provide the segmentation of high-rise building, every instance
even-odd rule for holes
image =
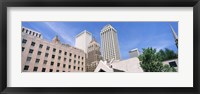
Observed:
[[[102,59],[100,50],[100,46],[94,38],[93,39],[90,43],[89,43],[87,55],[86,60],[86,66],[85,64],[86,68],[86,72],[94,72],[95,69],[101,59]]]
[[[129,52],[130,58],[137,57],[140,55],[138,49],[137,48],[130,51]]]
[[[175,41],[176,46],[178,49],[178,35],[177,37],[176,33],[171,25],[170,26],[171,30]]]
[[[85,30],[83,31],[76,36],[75,41],[75,47],[81,49],[86,53],[87,53],[87,50],[88,46],[92,39],[92,34],[89,32]]]
[[[117,30],[114,28],[109,24],[107,25],[102,29],[100,34],[101,36],[101,46],[103,55],[103,59],[109,61],[113,59],[114,57],[114,60],[120,60],[120,54],[118,41]]]
[[[22,34],[21,40],[22,38],[22,55],[21,68],[22,72],[84,72],[85,70],[85,54],[83,50],[73,47],[67,44],[62,44],[57,36],[53,38],[52,42],[42,39],[42,35],[39,33],[27,28],[24,27],[23,26],[21,36]]]

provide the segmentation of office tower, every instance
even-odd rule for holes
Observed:
[[[114,28],[109,24],[104,27],[103,28],[101,31],[100,36],[101,34],[101,46],[103,55],[103,59],[109,61],[114,58],[114,60],[120,60],[120,54],[118,41],[117,30]]]
[[[129,52],[130,58],[137,57],[140,55],[138,49],[137,48],[130,51]]]
[[[91,42],[89,43],[87,55],[86,62],[86,66],[85,64],[86,68],[86,72],[94,72],[95,69],[101,59],[102,59],[100,50],[100,46],[94,38],[93,38]]]
[[[81,49],[86,53],[87,53],[87,50],[88,46],[92,39],[92,34],[89,32],[85,30],[83,31],[76,36],[75,41],[75,47]]]
[[[21,68],[22,72],[84,72],[85,70],[85,55],[84,51],[77,48],[71,46],[67,44],[62,44],[60,41],[58,36],[54,37],[52,41],[49,41],[42,39],[42,35],[39,33],[27,28],[23,27],[22,29],[21,36],[22,34],[21,40],[22,38],[22,45],[21,43],[22,49],[22,55]]]

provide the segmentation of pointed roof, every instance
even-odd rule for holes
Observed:
[[[177,37],[176,33],[171,25],[172,24],[169,24],[173,35],[175,40],[179,39],[178,38],[178,35]]]
[[[58,35],[56,35],[53,39],[52,41],[55,42],[60,42],[60,38],[59,40]]]

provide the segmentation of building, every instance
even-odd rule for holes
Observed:
[[[136,49],[134,49],[130,51],[129,52],[130,58],[137,57],[140,55],[139,51],[136,47]]]
[[[75,41],[75,47],[81,49],[86,53],[87,53],[87,50],[88,46],[92,39],[92,34],[89,32],[85,30],[83,31],[79,34],[76,36]]]
[[[170,65],[168,66],[173,67],[177,70],[175,71],[178,71],[178,59],[170,59],[172,60],[168,60],[161,62],[165,65]]]
[[[171,30],[175,41],[176,46],[178,49],[178,37],[175,32],[172,26],[170,25]]]
[[[143,69],[141,68],[139,59],[137,57],[133,57],[135,58],[131,58],[126,60],[118,61],[120,60],[114,60],[114,59],[109,62],[105,61],[100,61],[97,67],[94,72],[128,72],[135,73],[139,73],[143,72]]]
[[[93,39],[89,44],[87,52],[88,50],[87,54],[86,61],[86,72],[94,72],[95,69],[101,59],[102,59],[100,50],[100,46],[94,38]]]
[[[120,60],[120,54],[118,40],[117,32],[115,28],[114,28],[109,24],[107,25],[102,29],[100,34],[101,38],[101,42],[103,59],[109,61],[114,58],[116,60]]]
[[[67,44],[62,44],[57,36],[53,38],[52,42],[42,39],[42,35],[39,33],[27,28],[23,27],[22,26],[22,31],[21,36],[22,34],[21,40],[22,38],[22,61],[21,68],[22,72],[84,72],[85,70],[85,54],[83,50],[73,47]]]

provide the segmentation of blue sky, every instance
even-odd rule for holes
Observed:
[[[166,48],[168,48],[177,52],[178,49],[176,48],[175,43],[169,24],[171,24],[178,36],[178,22],[22,22],[22,26],[26,27],[39,32],[42,33],[44,39],[51,41],[55,35],[58,35],[62,43],[70,44],[70,45],[74,46],[75,42],[75,36],[84,30],[86,30],[92,33],[93,37],[95,37],[97,41],[99,44],[101,43],[100,38],[100,32],[103,27],[108,24],[110,24],[117,30],[120,52],[121,60],[129,58],[129,56],[128,52],[134,48],[138,48],[140,52],[142,52],[142,48],[152,47],[157,49],[158,50]]]

